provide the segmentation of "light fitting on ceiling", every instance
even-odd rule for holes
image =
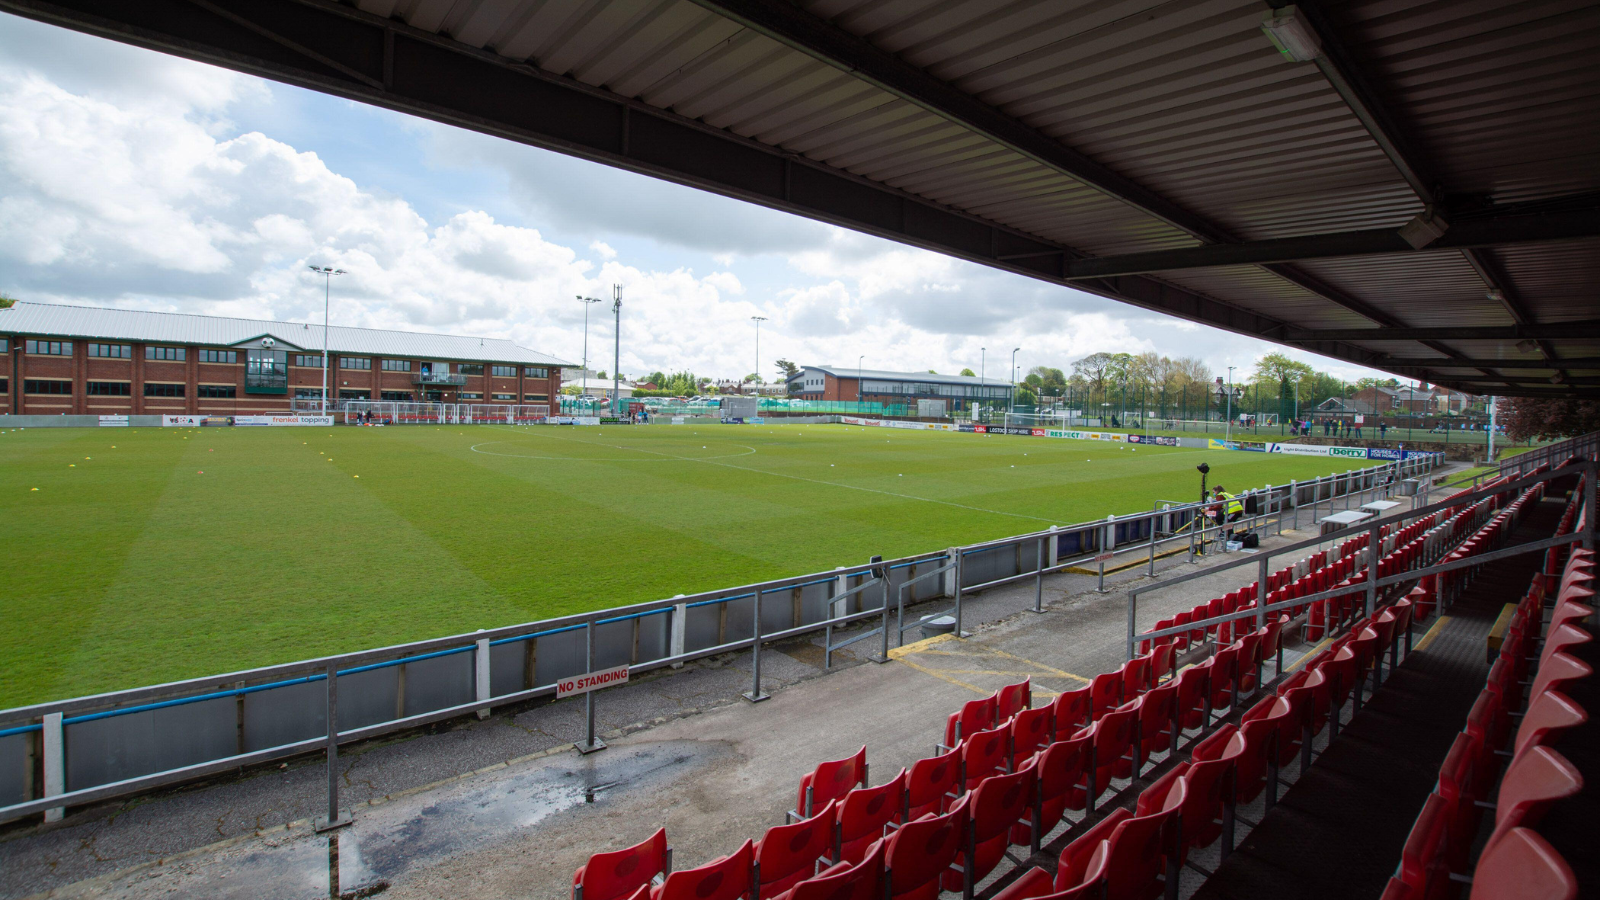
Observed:
[[[1565,382],[1565,374],[1559,371],[1550,377],[1550,382],[1554,384],[1561,384]]]
[[[1311,61],[1320,56],[1322,51],[1319,37],[1299,13],[1296,6],[1289,5],[1269,12],[1262,24],[1262,30],[1286,59],[1298,62]]]
[[[1529,339],[1525,339],[1514,344],[1517,350],[1524,353],[1531,353],[1538,349],[1538,344],[1533,340]]]
[[[1498,288],[1490,288],[1486,293],[1486,298],[1493,301],[1500,302],[1504,302],[1505,296],[1502,290]]]
[[[1447,221],[1429,206],[1398,230],[1398,234],[1414,249],[1422,249],[1435,241],[1445,233],[1449,226]]]

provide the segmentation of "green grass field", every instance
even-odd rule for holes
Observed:
[[[0,708],[462,632],[820,570],[881,554],[894,557],[1146,508],[1157,499],[1186,499],[1197,493],[1196,463],[1208,461],[1215,482],[1236,489],[1349,469],[1345,460],[837,426],[654,426],[629,428],[398,427],[382,429],[31,429],[0,432],[0,506],[12,543],[0,560]]]

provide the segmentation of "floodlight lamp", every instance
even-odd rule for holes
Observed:
[[[1534,340],[1529,339],[1525,339],[1514,344],[1517,350],[1524,353],[1530,353],[1536,350],[1538,345]]]
[[[1550,377],[1550,383],[1558,385],[1564,383],[1566,379],[1564,372],[1558,371]]]
[[[1503,291],[1499,288],[1491,288],[1486,291],[1486,298],[1498,302],[1503,302],[1505,298]]]
[[[1415,216],[1398,230],[1398,234],[1414,249],[1420,250],[1438,240],[1448,228],[1449,223],[1430,208]]]
[[[1261,25],[1263,31],[1283,56],[1290,61],[1301,62],[1314,60],[1322,54],[1320,39],[1317,34],[1299,13],[1296,6],[1291,5],[1269,12]]]

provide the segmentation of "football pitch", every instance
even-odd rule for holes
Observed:
[[[890,558],[1151,508],[1153,501],[1194,498],[1200,461],[1211,465],[1211,481],[1235,490],[1349,469],[1348,460],[843,426],[653,425],[592,427],[429,426],[379,428],[31,429],[0,432],[0,507],[11,543],[0,564],[0,708],[417,640],[826,569],[880,555]]]

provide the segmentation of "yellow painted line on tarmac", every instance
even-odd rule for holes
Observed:
[[[1419,651],[1425,649],[1428,645],[1437,635],[1445,624],[1450,621],[1451,617],[1447,616],[1440,616],[1434,624],[1414,646],[1412,652]]]
[[[906,655],[925,652],[927,647],[956,639],[953,634],[941,634],[898,647],[890,649],[888,654],[891,659],[900,659]]]
[[[1285,667],[1284,671],[1292,671],[1321,652],[1332,643],[1333,638],[1329,637],[1324,639],[1316,645],[1311,648],[1296,660]]]
[[[919,671],[941,680],[973,691],[980,695],[987,696],[995,692],[993,690],[985,689],[946,675],[939,670],[929,668],[918,664],[900,656],[897,661]]]
[[[1051,672],[1041,672],[1036,670],[1020,671],[977,669],[941,669],[940,671],[954,675],[997,675],[1011,677],[1043,677],[1047,678],[1060,677],[1069,677]]]
[[[1091,683],[1091,679],[1078,675],[1041,663],[996,649],[991,651],[995,655],[1018,661],[1042,670],[1047,673],[1075,680],[1085,684]]]

